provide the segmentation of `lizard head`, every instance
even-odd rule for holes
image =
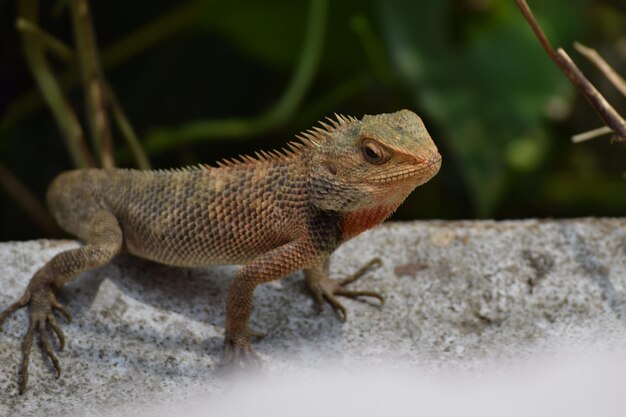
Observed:
[[[325,129],[317,128],[303,134],[318,148],[312,154],[310,161],[310,190],[313,201],[319,208],[344,213],[372,212],[379,209],[389,211],[384,217],[389,216],[414,188],[428,181],[438,172],[441,164],[441,157],[419,116],[408,110],[402,110],[395,113],[371,116],[367,115],[360,120],[339,116],[329,124],[321,123]]]

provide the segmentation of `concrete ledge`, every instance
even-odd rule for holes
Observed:
[[[412,375],[436,375],[445,372],[477,372],[492,364],[512,359],[520,365],[534,357],[573,348],[588,351],[607,350],[626,353],[626,219],[581,219],[558,221],[455,222],[391,223],[366,233],[344,245],[331,259],[331,274],[338,277],[348,274],[373,257],[382,257],[385,265],[353,285],[386,293],[385,307],[345,299],[349,322],[340,324],[328,307],[321,315],[315,314],[300,274],[257,288],[252,327],[268,334],[254,345],[264,360],[264,375],[305,375],[323,366],[397,369]],[[69,343],[59,355],[64,372],[58,382],[37,350],[31,359],[29,390],[21,397],[16,394],[16,377],[21,339],[28,323],[24,310],[9,318],[0,334],[0,415],[123,415],[196,397],[213,404],[232,383],[217,370],[221,356],[226,288],[235,268],[225,267],[196,270],[165,267],[126,256],[101,269],[85,274],[64,289],[60,296],[75,316],[71,324],[61,324]],[[77,246],[73,241],[41,241],[0,243],[0,309],[19,297],[34,272],[56,253]]]

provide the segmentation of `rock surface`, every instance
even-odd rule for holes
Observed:
[[[377,290],[386,294],[386,305],[345,300],[349,322],[341,324],[328,307],[319,316],[306,293],[301,273],[256,289],[252,328],[267,333],[255,346],[264,361],[262,375],[284,377],[312,374],[321,368],[361,369],[362,382],[381,369],[398,371],[408,375],[442,375],[450,372],[477,373],[501,361],[523,365],[535,357],[570,350],[626,352],[626,219],[581,219],[560,221],[452,222],[390,223],[362,235],[342,246],[331,258],[331,276],[345,276],[373,257],[381,257],[385,263],[352,286],[356,288]],[[21,339],[28,323],[23,309],[7,320],[0,335],[0,415],[70,416],[75,415],[169,415],[181,401],[204,401],[211,406],[233,389],[232,380],[220,371],[226,288],[235,267],[220,267],[195,270],[167,267],[129,257],[121,257],[108,266],[86,273],[62,290],[60,297],[75,316],[71,324],[61,324],[68,341],[65,351],[58,354],[64,371],[57,381],[37,348],[31,359],[29,388],[23,397],[16,394],[16,377]],[[56,253],[78,245],[73,241],[0,242],[0,309],[19,297],[33,273]],[[304,388],[309,399],[315,397],[310,388]],[[366,392],[357,403],[368,404]],[[626,377],[619,379],[623,392]],[[416,410],[408,409],[406,415],[415,415]]]

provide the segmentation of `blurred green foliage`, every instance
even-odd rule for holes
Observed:
[[[334,111],[357,116],[409,108],[421,115],[444,156],[443,170],[434,180],[412,195],[395,218],[500,218],[542,216],[622,215],[626,214],[625,148],[604,138],[573,146],[568,137],[602,124],[542,50],[512,0],[330,0],[322,20],[312,21],[310,2],[303,0],[214,0],[131,2],[90,2],[106,73],[156,167],[187,165],[279,145]],[[24,101],[34,87],[24,63],[13,23],[16,11],[13,2],[0,2],[0,159],[42,200],[46,184],[59,172],[72,167],[48,110],[35,99]],[[574,39],[594,47],[622,74],[626,74],[626,6],[622,0],[552,0],[529,2],[552,43],[570,50]],[[42,235],[0,190],[0,240],[30,238]],[[60,5],[41,1],[42,26],[68,44],[72,44],[70,20]],[[624,102],[593,68],[572,53],[589,77],[624,114]],[[299,74],[303,77],[298,87],[304,90],[287,101],[289,108],[272,117]],[[320,30],[322,46],[317,55],[305,43],[312,23]],[[116,137],[120,165],[131,164],[122,141]],[[76,108],[83,108],[82,97],[76,88],[68,88]],[[59,73],[66,71],[63,63],[52,60]]]
[[[567,102],[571,89],[567,81],[542,50],[512,1],[474,2],[479,10],[455,13],[452,2],[430,2],[426,11],[421,2],[393,0],[380,2],[388,46],[398,73],[411,88],[413,98],[441,127],[469,190],[477,215],[482,217],[491,215],[504,194],[510,170],[531,171],[540,165],[548,150],[543,123],[549,100]],[[567,45],[582,34],[582,0],[564,0],[538,3],[535,10],[542,15],[559,17],[552,20],[545,20],[544,29],[553,43]],[[488,14],[479,8],[488,3],[490,9]]]

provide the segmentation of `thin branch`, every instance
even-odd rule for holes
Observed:
[[[611,128],[619,138],[626,140],[626,121],[617,112],[595,87],[583,74],[563,49],[559,48],[557,52],[562,71],[569,77],[572,82],[585,97],[603,120],[607,126]]]
[[[524,0],[515,0],[518,7],[529,24],[535,35],[539,41],[542,46],[554,61],[558,64],[558,58],[555,52],[546,36],[541,27],[536,20],[526,1]]]
[[[96,151],[99,155],[101,164],[105,168],[110,168],[114,166],[112,141],[109,123],[104,101],[104,81],[94,31],[87,0],[72,0],[70,3],[75,37],[76,51],[85,92],[89,124]]]
[[[37,226],[49,236],[54,237],[62,236],[63,234],[52,217],[48,213],[44,207],[32,193],[20,182],[21,181],[0,162],[0,186],[22,209],[33,221]]]
[[[160,129],[155,131],[144,140],[144,146],[151,155],[185,144],[202,141],[213,138],[239,138],[262,134],[289,119],[299,107],[317,71],[322,51],[325,31],[328,0],[309,0],[308,21],[302,51],[287,87],[281,97],[273,107],[266,112],[258,116],[250,118],[235,118],[215,120],[205,120],[193,121],[174,129]]]
[[[589,131],[574,135],[571,139],[573,143],[578,143],[592,139],[604,135],[608,134],[613,132],[611,128],[607,126],[602,126],[604,127],[597,128]]]
[[[536,36],[543,47],[552,59],[562,71],[585,97],[602,119],[615,133],[621,139],[626,140],[626,123],[623,119],[583,74],[563,49],[559,48],[556,52],[552,47],[525,0],[515,0],[520,10],[531,27]]]
[[[93,166],[93,161],[85,141],[82,129],[75,112],[68,100],[64,97],[63,93],[46,59],[42,46],[30,34],[21,33],[24,54],[29,68],[45,101],[50,109],[65,141],[68,150],[75,166],[80,167]],[[19,15],[23,20],[37,24],[37,0],[19,0]]]
[[[596,66],[614,86],[620,93],[626,97],[626,82],[602,57],[595,49],[586,46],[576,41],[574,44],[575,49],[584,56]]]

